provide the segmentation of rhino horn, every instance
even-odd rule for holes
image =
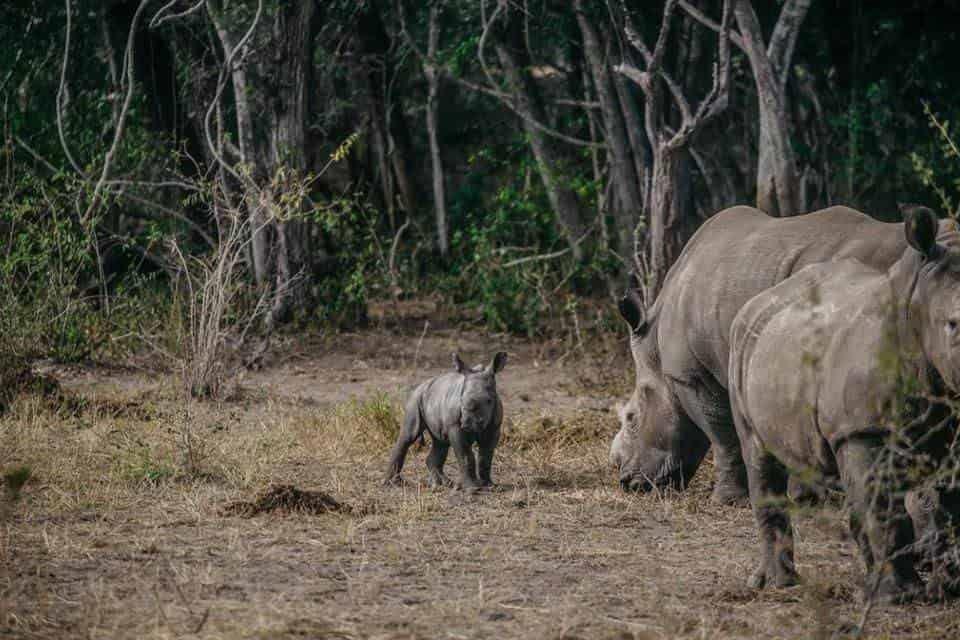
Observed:
[[[937,257],[940,251],[936,241],[938,230],[938,220],[936,214],[930,209],[921,205],[909,204],[898,204],[900,211],[904,219],[906,239],[909,245],[926,257],[931,259]]]
[[[645,334],[647,327],[643,302],[639,294],[639,281],[635,272],[631,272],[629,278],[627,287],[618,305],[621,316],[625,319],[634,335],[641,336]]]

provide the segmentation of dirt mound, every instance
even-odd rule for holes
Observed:
[[[279,485],[270,488],[264,492],[254,501],[239,501],[229,504],[221,510],[221,515],[251,517],[256,515],[275,511],[319,514],[330,512],[351,512],[350,506],[341,503],[328,494],[318,491],[307,491],[301,490],[292,485]]]

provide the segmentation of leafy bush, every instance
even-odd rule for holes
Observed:
[[[82,196],[81,186],[65,178],[57,178],[49,182],[27,175],[19,180],[0,200],[0,231],[4,238],[0,260],[0,351],[21,360],[45,356],[67,361],[81,360],[88,356],[102,338],[98,315],[91,296],[86,289],[96,279],[95,264],[88,235],[79,223],[74,211],[75,198]]]

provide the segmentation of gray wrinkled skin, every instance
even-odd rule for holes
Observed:
[[[506,364],[507,354],[499,351],[488,366],[470,368],[462,362],[457,354],[453,355],[455,372],[444,374],[423,383],[414,390],[407,402],[404,421],[397,441],[391,453],[385,484],[398,484],[407,451],[426,431],[430,433],[432,445],[427,460],[430,485],[435,486],[451,486],[455,484],[444,475],[443,468],[449,450],[452,446],[459,463],[462,479],[460,487],[471,490],[492,486],[491,470],[494,452],[499,441],[503,414],[502,404],[497,393],[495,376]],[[477,457],[473,452],[473,445],[477,445]]]
[[[714,449],[717,477],[712,500],[722,503],[743,501],[747,494],[747,481],[727,394],[727,373],[730,325],[740,308],[753,296],[772,287],[805,266],[823,261],[855,258],[883,270],[899,259],[906,247],[901,224],[879,222],[851,208],[837,207],[790,218],[773,218],[756,209],[739,205],[716,214],[697,231],[669,272],[662,289],[646,316],[628,296],[621,305],[621,312],[632,328],[631,346],[635,362],[636,388],[619,413],[621,427],[610,448],[610,462],[618,467],[621,486],[630,491],[669,487],[681,489],[691,480],[711,444]]]
[[[748,475],[750,496],[761,537],[761,560],[748,583],[754,587],[791,585],[797,581],[790,518],[783,504],[788,469],[809,471],[838,481],[847,494],[851,532],[870,575],[868,586],[877,580],[879,598],[900,602],[918,593],[921,585],[913,554],[903,552],[915,539],[904,501],[905,486],[874,474],[889,434],[890,409],[904,377],[921,382],[923,393],[941,395],[945,390],[956,391],[960,382],[960,234],[949,232],[937,236],[937,219],[928,208],[909,208],[905,212],[905,237],[910,246],[893,266],[884,272],[854,260],[814,265],[748,301],[732,323],[729,368],[730,397]],[[949,436],[947,407],[918,400],[903,419],[903,434],[933,437],[922,452],[936,454]],[[919,532],[937,505],[924,508],[920,493],[910,497]]]

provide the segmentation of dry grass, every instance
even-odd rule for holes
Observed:
[[[388,388],[354,399],[320,405],[263,391],[252,384],[235,402],[184,406],[168,387],[102,384],[80,390],[90,407],[128,407],[122,411],[55,412],[43,401],[20,398],[0,422],[0,470],[28,466],[32,474],[15,503],[5,498],[0,524],[0,637],[7,638],[668,638],[756,637],[828,638],[849,630],[859,617],[858,575],[839,512],[831,507],[804,512],[797,518],[798,562],[806,584],[790,590],[755,592],[743,586],[756,552],[756,535],[748,509],[711,506],[708,500],[712,470],[707,467],[686,494],[633,496],[620,492],[606,462],[607,445],[615,427],[613,415],[603,410],[508,396],[506,434],[494,466],[495,491],[474,495],[425,488],[424,450],[414,449],[404,473],[410,482],[402,488],[383,488],[378,481],[401,414],[402,390]],[[956,605],[882,608],[872,615],[868,633],[881,637],[946,638],[960,633]],[[250,501],[277,484],[327,494],[351,508],[320,513],[281,510],[248,517],[223,516],[222,509],[235,501]],[[577,387],[585,365],[540,370],[536,385]],[[180,460],[182,420],[196,437],[198,467],[189,474]],[[511,359],[517,379],[534,377],[518,358]],[[445,349],[427,359],[445,360]]]

